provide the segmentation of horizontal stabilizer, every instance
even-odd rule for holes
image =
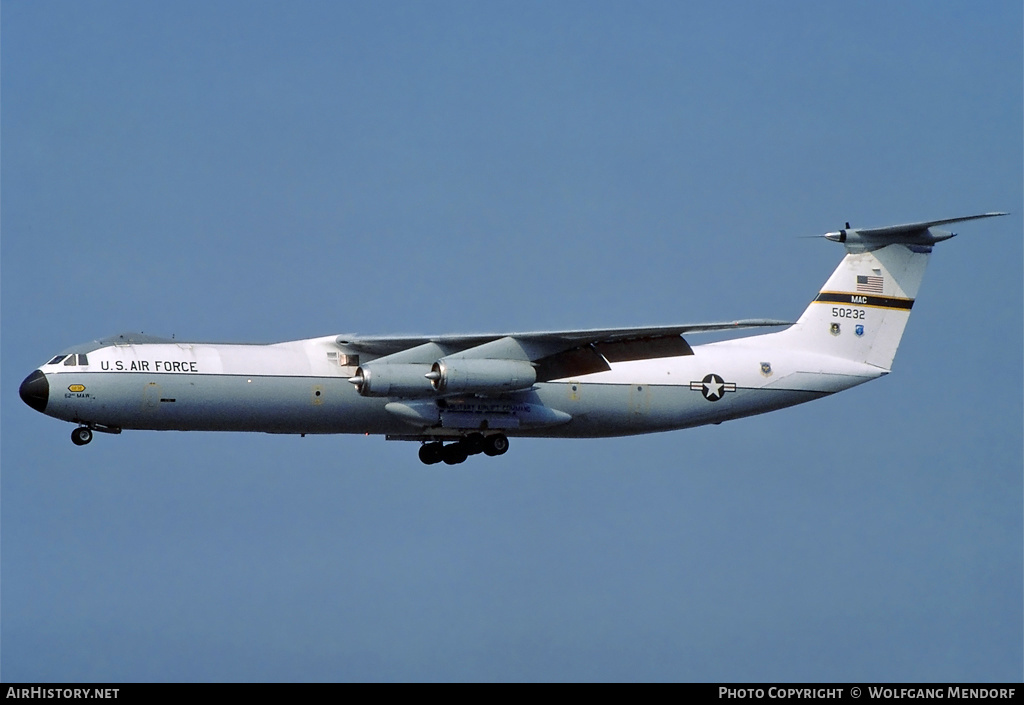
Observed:
[[[937,243],[954,237],[955,233],[937,229],[937,226],[1006,215],[1004,212],[992,212],[982,214],[874,228],[855,229],[850,227],[834,232],[825,233],[824,238],[844,244],[848,252],[862,252],[874,250],[893,244],[899,244],[923,247],[930,247]]]

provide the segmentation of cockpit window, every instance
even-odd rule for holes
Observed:
[[[73,366],[77,365],[81,366],[88,365],[88,359],[86,354],[72,354],[68,355],[57,355],[48,362],[47,365],[55,365],[60,363],[63,361],[64,366]]]

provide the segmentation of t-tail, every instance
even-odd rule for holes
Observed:
[[[823,235],[827,239],[844,244],[847,254],[816,297],[793,326],[772,336],[776,344],[868,364],[885,371],[890,370],[920,287],[929,256],[935,243],[954,237],[954,233],[937,228],[942,225],[1002,215],[1006,213],[986,213],[978,215],[870,229],[845,229]]]

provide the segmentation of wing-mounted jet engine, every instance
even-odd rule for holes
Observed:
[[[426,376],[435,391],[441,394],[480,394],[489,395],[528,389],[534,384],[537,378],[536,370],[530,362],[518,360],[459,358],[436,360]]]
[[[398,397],[415,398],[435,396],[435,389],[428,377],[431,369],[430,364],[414,363],[391,363],[383,362],[378,364],[368,363],[360,366],[353,377],[347,380],[355,386],[359,394],[365,397]]]

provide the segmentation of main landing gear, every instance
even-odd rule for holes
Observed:
[[[473,433],[458,441],[445,445],[440,441],[424,443],[419,449],[419,458],[425,464],[430,465],[442,462],[451,465],[462,463],[471,455],[483,453],[489,456],[503,455],[508,450],[509,444],[508,438],[503,434],[496,434],[485,436],[480,433]]]

